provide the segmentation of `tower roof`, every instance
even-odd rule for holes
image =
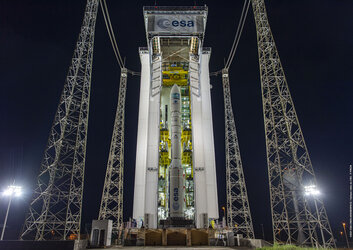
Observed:
[[[208,8],[205,4],[205,6],[146,6],[143,8],[146,32],[147,40],[150,40],[154,36],[197,36],[203,38],[206,26]]]

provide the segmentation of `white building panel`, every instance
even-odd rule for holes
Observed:
[[[200,79],[202,103],[202,119],[203,147],[205,168],[206,182],[207,202],[208,218],[219,218],[218,205],[217,187],[216,172],[215,154],[214,145],[214,138],[212,116],[211,94],[210,90],[209,67],[210,51],[202,52],[200,66]]]
[[[190,57],[189,75],[191,90],[191,108],[192,130],[193,152],[194,181],[195,195],[194,194],[195,203],[195,213],[196,227],[198,228],[202,227],[202,222],[201,218],[202,214],[208,213],[207,208],[207,192],[205,192],[206,188],[205,164],[204,159],[203,139],[202,108],[202,98],[200,94],[201,92],[199,78],[199,63],[196,58]]]
[[[147,152],[148,118],[149,107],[150,83],[150,71],[149,52],[146,50],[140,50],[141,72],[140,93],[139,108],[138,127],[137,142],[136,157],[135,180],[134,196],[133,207],[133,217],[139,224],[143,220],[145,212],[145,208],[146,168]]]
[[[151,89],[149,97],[148,126],[147,159],[146,186],[145,191],[145,219],[148,223],[147,228],[157,228],[158,183],[159,152],[160,120],[160,88],[162,81],[161,60],[161,56],[159,56],[154,58],[151,64],[151,71],[150,75],[151,81]],[[150,218],[146,218],[147,215]]]

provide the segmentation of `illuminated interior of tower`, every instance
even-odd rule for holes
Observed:
[[[181,138],[182,156],[182,163],[184,182],[184,188],[185,192],[184,203],[185,219],[194,220],[194,214],[195,210],[194,203],[194,184],[192,160],[192,134],[191,113],[190,100],[189,67],[189,53],[197,51],[198,41],[197,37],[168,37],[158,37],[162,56],[162,84],[160,104],[160,135],[159,158],[158,183],[158,221],[167,219],[169,211],[169,203],[168,199],[169,195],[169,168],[171,161],[170,115],[170,92],[173,85],[177,84],[180,89],[181,95],[181,112],[182,134]]]

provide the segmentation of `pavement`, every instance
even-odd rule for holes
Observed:
[[[152,249],[157,250],[165,250],[163,249],[170,250],[183,250],[187,249],[189,250],[193,249],[198,250],[228,250],[232,249],[241,250],[248,250],[253,249],[255,248],[239,247],[215,247],[210,246],[190,247],[185,247],[179,246],[181,247],[176,246],[160,247],[155,246],[143,247],[144,246],[140,247],[133,246],[129,247],[125,246],[126,247],[112,247],[108,249],[113,250],[144,250],[142,249],[150,250]]]

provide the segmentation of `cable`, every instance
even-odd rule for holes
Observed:
[[[115,46],[116,46],[116,48],[121,64],[124,66],[125,63],[124,62],[122,59],[122,58],[119,51],[115,37],[112,26],[110,19],[110,17],[106,3],[106,0],[103,0],[106,12],[108,19],[109,24],[112,34]]]
[[[222,70],[217,70],[219,71],[212,72],[209,74],[210,78],[212,76],[217,76],[222,73]]]
[[[228,70],[234,58],[237,47],[239,43],[242,32],[245,22],[250,5],[250,0],[245,0],[243,6],[241,15],[237,29],[232,46],[231,50],[228,57],[227,61],[225,64],[225,68]],[[218,70],[218,71],[210,73],[210,76],[218,76],[220,73],[221,75],[222,70]]]
[[[138,72],[127,69],[127,72],[134,76],[141,76],[141,72]]]
[[[246,6],[246,0],[245,0],[243,6],[240,19],[238,25],[237,29],[233,42],[230,53],[229,54],[227,61],[225,65],[228,65],[229,62],[232,54],[233,54],[233,51],[235,47],[236,42],[238,38],[238,36],[240,29],[241,24],[243,19],[244,13]]]
[[[102,3],[102,0],[100,0],[100,4],[102,8],[102,11],[106,26],[107,30],[111,43],[115,56],[120,68],[122,68],[122,66],[119,60],[116,50],[112,37],[111,32],[108,25],[105,12],[104,9],[104,7]]]
[[[227,61],[225,68],[229,68],[234,58],[237,47],[240,40],[240,39],[245,22],[248,11],[250,5],[250,1],[249,0],[245,0],[244,3],[242,11],[240,20],[238,26],[237,30],[233,43],[232,48]],[[245,10],[245,14],[244,16],[244,12]]]
[[[239,34],[243,20],[244,14],[244,10],[245,12],[247,0],[245,0],[243,6],[240,19],[238,25],[237,29],[233,42],[230,53],[229,54],[227,61],[225,65],[226,69],[230,64],[230,60],[233,54]]]
[[[100,0],[100,4],[102,8],[102,11],[108,34],[110,39],[115,56],[120,68],[124,68],[124,64],[121,58],[120,54],[116,41],[113,30],[111,24],[109,14],[105,0],[103,0],[104,4],[103,5],[102,0]]]
[[[225,68],[229,69],[230,66],[234,58],[237,47],[239,43],[243,28],[244,28],[244,26],[247,14],[250,6],[250,2],[249,0],[245,0],[244,3],[241,15],[239,22],[234,40],[232,46],[231,51],[228,58],[226,63]]]
[[[229,63],[228,68],[229,68],[233,60],[238,46],[240,39],[244,26],[247,14],[249,9],[250,3],[250,1],[248,1],[248,3],[245,15],[244,16],[243,22],[241,28],[241,29],[239,33],[237,42],[234,50],[233,51],[232,57]]]

